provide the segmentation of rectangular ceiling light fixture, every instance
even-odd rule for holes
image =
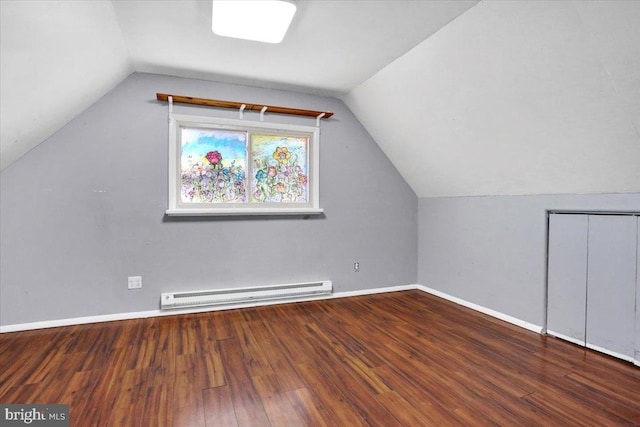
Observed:
[[[271,0],[212,0],[212,30],[216,35],[272,43],[281,43],[296,11],[296,6],[289,1]]]

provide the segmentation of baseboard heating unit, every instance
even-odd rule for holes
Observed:
[[[285,300],[295,298],[314,297],[332,294],[332,281],[326,281],[315,282],[272,285],[266,286],[226,289],[185,292],[170,292],[161,294],[161,309],[175,309],[191,307],[240,304],[273,300]]]

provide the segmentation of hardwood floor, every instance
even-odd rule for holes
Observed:
[[[550,337],[541,336],[418,291],[385,294],[245,309],[74,326],[0,335],[0,403],[69,403],[72,426],[389,426],[501,425],[505,426],[640,425],[640,368]]]

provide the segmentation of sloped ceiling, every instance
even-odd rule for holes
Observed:
[[[292,25],[281,44],[266,44],[215,36],[211,30],[211,1],[144,1],[112,1],[117,17],[128,46],[131,60],[136,71],[247,83],[254,85],[285,88],[330,95],[342,95],[421,42],[475,4],[476,0],[453,1],[359,0],[328,0],[296,1],[297,9]]]
[[[1,19],[1,162],[6,168],[134,71],[175,75],[293,90],[342,97],[419,196],[438,196],[626,192],[640,191],[640,1],[398,1],[299,1],[293,26],[282,44],[267,45],[215,36],[210,31],[211,1],[4,1],[0,1]]]
[[[296,1],[297,12],[291,28],[281,44],[267,44],[215,36],[211,30],[211,1],[179,0],[97,0],[45,1],[1,0],[0,4],[1,24],[1,135],[0,156],[3,169],[41,142],[134,71],[156,73],[303,91],[334,96],[344,94],[419,43],[475,4],[478,0],[448,1],[375,0],[337,1],[330,0]]]
[[[0,160],[3,169],[40,143],[115,86],[133,71],[128,56],[124,40],[115,17],[111,3],[102,1],[0,1]]]
[[[483,1],[349,93],[345,101],[419,196],[449,196],[627,192],[640,192],[640,1]]]

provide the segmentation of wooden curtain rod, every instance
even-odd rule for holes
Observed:
[[[157,100],[168,102],[168,97],[171,96],[174,103],[181,103],[215,107],[236,109],[240,109],[245,104],[244,110],[260,111],[267,106],[266,112],[273,113],[286,114],[313,117],[316,118],[322,114],[324,119],[331,117],[334,114],[331,112],[327,112],[308,110],[266,105],[254,104],[220,100],[202,98],[198,98],[185,96],[157,93]]]

